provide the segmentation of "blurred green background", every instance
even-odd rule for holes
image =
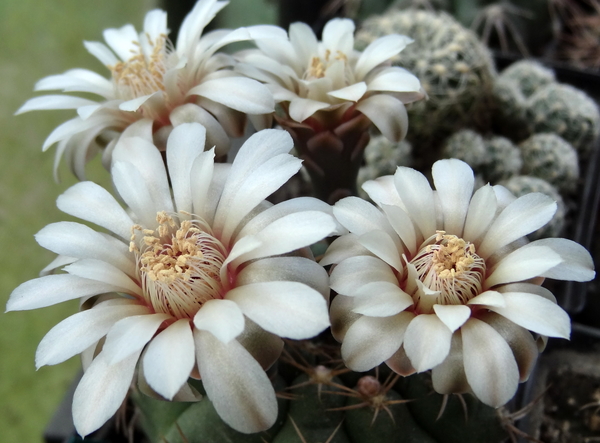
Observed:
[[[53,148],[45,153],[41,152],[42,143],[53,128],[73,115],[73,111],[49,112],[33,112],[18,116],[13,115],[23,102],[34,95],[33,86],[38,79],[77,67],[90,68],[106,76],[109,72],[84,49],[82,40],[101,40],[103,28],[121,26],[131,21],[139,30],[145,13],[156,3],[148,0],[104,0],[100,2],[73,0],[0,0],[0,240],[2,247],[0,258],[0,304],[3,309],[12,290],[22,282],[37,277],[39,271],[53,259],[53,255],[36,244],[33,235],[48,223],[68,219],[54,207],[57,196],[75,182],[67,169],[61,171],[62,182],[58,184],[52,179]],[[0,313],[0,443],[36,443],[42,441],[42,432],[80,366],[79,358],[74,358],[62,364],[35,371],[34,360],[36,346],[48,330],[62,319],[77,311],[77,302],[27,312]],[[90,171],[90,178],[107,184],[107,174],[95,160]]]

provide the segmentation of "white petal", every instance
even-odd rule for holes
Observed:
[[[256,282],[279,281],[295,281],[303,283],[320,292],[327,301],[329,298],[329,278],[324,268],[312,260],[302,257],[274,257],[254,261],[245,266],[237,276],[236,283],[241,286]]]
[[[72,69],[62,74],[49,76],[42,79],[37,82],[34,88],[35,91],[46,90],[52,90],[61,89],[66,92],[85,92],[99,95],[108,99],[113,99],[114,95],[113,82],[94,72],[84,69]]]
[[[312,29],[306,23],[300,22],[294,22],[289,27],[289,38],[290,42],[294,48],[297,55],[299,64],[303,63],[307,66],[311,57],[317,54],[318,41]]]
[[[396,247],[392,238],[386,233],[379,230],[363,233],[359,238],[360,244],[370,251],[376,256],[387,263],[399,272],[401,272],[403,268],[398,249]]]
[[[382,208],[386,215],[388,220],[412,256],[417,253],[417,242],[414,224],[407,213],[401,208],[396,206],[382,205]]]
[[[356,291],[353,312],[373,317],[388,317],[399,313],[413,304],[412,298],[395,284],[383,281],[376,281],[364,285]]]
[[[152,99],[160,99],[164,96],[162,91],[158,91],[151,94],[146,95],[142,96],[129,100],[123,102],[119,104],[119,108],[121,111],[132,112],[136,112],[145,103]]]
[[[134,27],[130,24],[128,24],[118,29],[113,28],[104,30],[103,37],[112,50],[124,61],[128,61],[132,57],[140,51],[140,47],[135,43],[138,43],[138,36]]]
[[[408,92],[419,92],[421,89],[421,85],[418,78],[405,69],[398,67],[390,67],[376,74],[368,83],[368,91],[375,91]]]
[[[266,114],[274,111],[274,101],[271,93],[266,86],[252,79],[241,77],[224,77],[218,79],[206,81],[197,86],[190,89],[188,95],[199,95],[241,112],[252,114]]]
[[[328,93],[330,96],[344,100],[356,102],[366,93],[367,89],[367,85],[363,82],[359,82],[349,86],[329,92]]]
[[[107,46],[100,42],[84,41],[84,45],[87,51],[99,60],[103,64],[106,66],[115,66],[119,61],[117,57],[114,54]]]
[[[372,254],[358,242],[358,236],[351,234],[346,234],[334,240],[328,248],[322,259],[319,262],[323,267],[331,264],[338,263],[348,258],[361,255],[368,256]]]
[[[567,313],[555,303],[538,295],[525,292],[510,292],[502,294],[505,302],[505,307],[500,307],[490,306],[489,309],[505,317],[518,325],[537,333],[547,336],[564,338],[568,339],[570,335],[570,319]]]
[[[167,160],[173,193],[177,211],[192,212],[192,192],[190,175],[195,158],[204,151],[204,144],[206,137],[206,129],[201,125],[197,123],[182,124],[174,128],[169,137],[167,143]],[[200,192],[201,190],[194,189],[194,192]]]
[[[373,68],[395,56],[403,50],[407,45],[413,41],[411,38],[403,35],[391,34],[375,40],[365,48],[357,62],[355,69],[355,74],[358,79],[363,79]]]
[[[152,196],[146,185],[144,178],[138,169],[132,163],[124,161],[113,161],[111,172],[113,182],[121,197],[126,204],[136,216],[136,220],[144,226],[149,228],[155,227],[156,223],[157,208],[152,200]]]
[[[318,111],[329,107],[331,104],[311,99],[298,97],[292,100],[289,107],[288,111],[291,119],[297,122],[302,122],[311,116]]]
[[[345,364],[354,371],[363,372],[371,369],[391,357],[402,344],[408,324],[414,317],[414,313],[402,312],[396,315],[388,317],[369,317],[365,316],[355,321],[345,334],[341,350]]]
[[[46,365],[52,365],[60,363],[83,351],[106,335],[110,328],[118,321],[132,315],[148,314],[149,310],[145,307],[128,300],[119,300],[119,303],[111,302],[101,303],[88,310],[76,313],[57,324],[42,339],[36,351],[36,368]]]
[[[356,109],[368,117],[387,139],[394,142],[398,142],[405,138],[408,128],[408,117],[406,109],[403,103],[399,100],[389,95],[381,94],[377,94],[360,101],[356,106]]]
[[[134,354],[138,354],[143,348],[152,338],[162,323],[171,317],[169,315],[160,313],[132,316],[122,319],[115,323],[107,334],[105,343],[103,347],[103,352],[109,365],[115,364]]]
[[[195,345],[189,320],[182,319],[175,322],[157,335],[149,344],[143,357],[143,369],[146,380],[152,389],[167,399],[172,399],[186,382],[195,364]]]
[[[131,276],[135,276],[136,270],[135,264],[126,244],[113,237],[99,233],[82,224],[71,222],[57,222],[46,226],[35,235],[36,241],[43,247],[59,254],[80,259],[95,259],[110,263]]]
[[[378,282],[383,281],[398,285],[398,282],[391,268],[384,262],[377,258],[368,256],[356,256],[344,260],[335,267],[331,273],[330,280],[330,285],[332,289],[341,294],[349,296],[354,296],[360,287],[371,282]]]
[[[432,168],[432,173],[435,185],[442,207],[444,223],[444,229],[447,233],[462,237],[464,224],[473,190],[474,180],[473,172],[469,166],[465,162],[455,159],[437,161]]]
[[[50,275],[27,281],[16,288],[11,294],[6,307],[6,312],[18,310],[30,310],[49,306],[66,301],[119,290],[119,288],[113,285],[70,275],[61,274],[59,275]]]
[[[46,95],[44,96],[34,97],[23,104],[14,114],[17,115],[27,112],[38,110],[71,109],[75,109],[82,106],[95,105],[96,102],[84,98],[65,95]]]
[[[468,320],[471,315],[471,310],[468,306],[460,305],[446,305],[436,304],[432,307],[439,319],[449,328],[451,332],[455,332],[459,328]]]
[[[514,251],[502,258],[489,277],[485,280],[484,285],[486,289],[499,284],[515,282],[525,280],[536,277],[558,265],[562,261],[560,256],[547,247],[543,246],[533,246],[527,245]]]
[[[129,162],[135,166],[142,176],[154,203],[156,212],[162,211],[171,212],[174,210],[165,167],[162,157],[157,147],[142,138],[137,137],[121,138],[113,152],[113,161],[122,161]]]
[[[244,330],[244,317],[239,307],[232,300],[208,300],[203,305],[194,317],[194,324],[197,329],[208,331],[225,344],[236,338]]]
[[[354,22],[351,19],[335,18],[328,21],[323,28],[322,36],[322,40],[324,48],[328,49],[335,53],[339,51],[345,54],[349,54],[353,50],[354,42],[353,36],[355,28]]]
[[[207,129],[205,147],[214,147],[217,155],[223,155],[227,153],[231,144],[229,137],[221,125],[213,115],[209,112],[196,104],[189,103],[178,107],[173,110],[170,115],[170,119],[173,125],[177,126],[184,123],[199,123]]]
[[[70,274],[80,277],[110,284],[120,289],[120,291],[132,295],[137,295],[142,297],[142,291],[139,285],[132,280],[126,273],[111,264],[104,261],[93,259],[81,259],[63,269]]]
[[[419,373],[430,369],[443,362],[449,352],[451,344],[452,333],[448,327],[434,314],[423,314],[415,317],[410,323],[405,333],[404,342],[405,351],[413,366]]]
[[[469,305],[483,305],[489,307],[504,307],[505,305],[504,297],[499,292],[495,291],[485,291],[478,295],[473,298],[466,303]]]
[[[463,353],[464,367],[468,382],[474,393],[483,403],[493,407],[502,406],[514,396],[518,385],[519,375],[517,364],[510,348],[500,334],[487,324],[472,317],[461,329],[463,344]]]
[[[424,240],[436,233],[436,215],[433,192],[425,176],[419,172],[411,168],[403,167],[398,167],[394,177],[396,188],[407,212],[414,222],[414,226],[421,231]]]
[[[209,191],[213,176],[214,166],[215,151],[213,147],[210,151],[204,152],[197,156],[192,165],[190,173],[190,180],[192,192],[192,210],[191,212],[201,217],[206,217],[206,205],[209,195]]]
[[[495,192],[491,186],[485,185],[476,191],[470,201],[464,227],[464,233],[463,238],[468,241],[473,242],[479,238],[486,230],[496,215],[497,204]]]
[[[121,405],[130,387],[139,355],[139,352],[114,365],[109,365],[102,351],[94,360],[85,373],[78,385],[73,398],[73,419],[77,432],[82,436],[86,436],[101,427],[117,410]]]
[[[567,239],[559,238],[550,238],[546,239],[542,239],[532,242],[531,245],[535,245],[544,246],[550,248],[556,253],[560,255],[562,262],[550,270],[540,274],[540,276],[557,279],[583,282],[592,280],[595,276],[594,268],[594,264],[589,252],[582,246],[577,243]]]
[[[229,425],[240,432],[251,433],[266,430],[274,424],[277,416],[277,404],[274,390],[265,372],[253,357],[235,340],[225,344],[208,332],[195,330],[194,335],[196,344],[198,365],[206,391],[220,417]]]
[[[540,228],[550,221],[556,211],[557,205],[550,197],[540,193],[532,193],[523,196],[515,200],[506,207],[499,215],[490,227],[477,251],[478,255],[486,259],[498,249]]]
[[[153,42],[158,38],[168,33],[167,24],[167,13],[159,9],[155,9],[148,12],[145,17],[144,22],[143,28],[146,35],[150,37]]]
[[[297,339],[303,339],[313,337],[329,326],[329,317],[327,311],[327,303],[321,294],[303,283],[279,281],[281,282],[264,282],[254,283],[235,288],[229,291],[226,297],[238,304],[244,314],[266,330],[282,337]]]
[[[57,207],[62,211],[68,214],[96,224],[113,232],[125,240],[129,241],[131,234],[131,229],[134,223],[131,219],[110,193],[100,186],[92,182],[81,182],[66,190],[57,200]]]
[[[320,212],[312,211],[293,213],[278,219],[266,227],[254,236],[260,243],[260,246],[245,254],[236,260],[234,264],[236,266],[248,260],[287,253],[313,244],[332,234],[336,229],[336,225],[331,216]]]
[[[333,212],[337,220],[352,233],[358,235],[362,235],[372,231],[382,230],[387,233],[397,246],[401,245],[383,212],[364,200],[357,197],[347,197],[336,202],[333,208]]]
[[[362,188],[369,196],[371,200],[381,207],[383,205],[398,206],[403,207],[394,184],[394,179],[392,175],[379,177],[374,180],[369,180],[362,184]]]

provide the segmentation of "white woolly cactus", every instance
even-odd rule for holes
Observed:
[[[556,133],[575,147],[580,154],[585,155],[589,154],[594,141],[600,132],[600,115],[597,107],[593,100],[581,91],[569,85],[550,83],[537,91],[530,97],[527,115],[532,133],[551,132]]]
[[[358,49],[362,49],[378,37],[391,33],[400,33],[413,38],[414,42],[406,47],[396,61],[418,77],[429,97],[429,101],[413,104],[409,111],[411,127],[408,137],[429,139],[439,134],[444,134],[465,126],[467,122],[486,117],[488,113],[483,111],[488,109],[495,70],[489,50],[480,42],[475,34],[461,25],[448,14],[410,9],[399,11],[388,11],[385,15],[371,17],[365,21],[356,36],[355,44]]]
[[[506,179],[518,173],[521,169],[523,163],[519,149],[507,138],[499,136],[495,136],[484,139],[485,151],[484,161],[479,169],[484,177],[491,183],[494,184],[501,180]]]
[[[544,86],[548,84],[557,82],[553,71],[545,67],[538,62],[529,60],[524,60],[512,64],[499,75],[499,80],[508,80],[515,83],[524,97],[528,97]]]
[[[482,136],[473,130],[465,129],[455,133],[446,139],[442,149],[442,156],[446,158],[456,158],[462,160],[468,164],[474,169],[478,169],[481,164],[485,162],[485,144]]]
[[[557,204],[557,210],[553,218],[548,224],[528,235],[531,240],[559,236],[562,232],[565,225],[565,220],[567,212],[566,206],[558,190],[544,179],[528,175],[516,175],[499,183],[504,186],[513,194],[518,197],[534,192],[540,192],[552,198]]]
[[[551,133],[540,133],[532,136],[519,145],[523,162],[523,173],[535,176],[543,179],[553,185],[561,192],[569,193],[575,190],[579,176],[579,169],[577,152],[571,145],[558,135]]]
[[[495,81],[493,87],[493,123],[496,129],[501,133],[511,137],[512,139],[519,140],[525,138],[529,135],[529,126],[527,120],[527,100],[518,83],[512,79],[500,75]]]

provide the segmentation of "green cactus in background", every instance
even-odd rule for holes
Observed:
[[[567,142],[558,135],[550,133],[536,134],[522,142],[519,146],[523,160],[523,173],[529,175],[541,178],[556,187],[560,192],[567,193],[573,192],[576,188],[579,177],[579,168],[577,151]]]
[[[442,155],[446,158],[456,158],[464,161],[475,169],[479,168],[485,161],[485,144],[482,136],[473,130],[465,129],[457,132],[446,139],[442,149]]]
[[[555,83],[556,79],[553,71],[545,67],[539,62],[528,60],[522,60],[511,65],[507,68],[499,75],[499,79],[513,81],[518,87],[524,97],[529,97],[541,88],[551,83]]]
[[[411,105],[408,111],[411,127],[408,134],[409,140],[430,143],[440,140],[449,133],[466,126],[486,127],[489,121],[489,113],[492,87],[495,70],[489,50],[481,44],[475,34],[462,26],[448,14],[410,9],[401,11],[389,11],[385,15],[371,17],[364,22],[360,31],[356,35],[355,45],[360,51],[378,37],[392,33],[404,34],[414,39],[413,43],[407,46],[394,62],[406,68],[418,77],[430,99]]]
[[[527,100],[520,88],[517,82],[509,78],[505,78],[501,75],[495,80],[493,88],[493,101],[494,105],[493,120],[494,127],[497,132],[510,138],[516,141],[526,138],[529,134],[529,125],[527,119]]]
[[[521,169],[523,163],[519,148],[512,143],[509,139],[499,136],[495,136],[484,139],[485,151],[485,156],[484,161],[478,169],[486,180],[493,184],[501,180],[506,179],[518,173]]]
[[[543,227],[527,236],[532,240],[536,239],[560,236],[565,225],[565,220],[567,212],[567,208],[560,194],[556,188],[546,181],[541,178],[525,175],[517,175],[499,183],[504,186],[517,197],[533,192],[541,192],[556,201],[557,205],[557,210],[552,220]]]
[[[551,132],[557,134],[575,147],[580,155],[587,156],[592,148],[594,141],[600,132],[600,114],[594,101],[583,92],[569,85],[550,83],[536,91],[529,99],[527,114],[531,133]]]
[[[365,149],[364,156],[365,165],[360,168],[357,180],[359,187],[359,195],[366,199],[366,195],[360,188],[365,181],[374,179],[384,175],[393,175],[398,166],[411,166],[411,160],[412,146],[408,141],[403,141],[396,143],[390,141],[382,135],[378,135],[371,138],[368,145]]]
[[[335,369],[328,367],[339,359],[339,349],[318,343],[295,342],[288,343],[281,359],[271,372],[280,374],[272,378],[278,394],[279,415],[275,425],[269,430],[255,434],[241,434],[229,428],[219,417],[207,396],[197,403],[180,403],[157,400],[135,391],[132,395],[137,407],[140,422],[152,443],[399,443],[503,442],[507,435],[502,419],[495,409],[484,405],[469,395],[464,395],[465,409],[461,406],[458,396],[446,397],[433,392],[429,375],[423,374],[404,378],[384,366],[364,374],[354,373],[345,368]],[[201,382],[197,382],[198,392],[203,393]],[[380,376],[385,377],[385,381],[380,381]]]

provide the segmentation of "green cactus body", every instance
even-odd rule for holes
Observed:
[[[573,145],[582,156],[588,155],[592,148],[594,141],[600,132],[600,115],[597,107],[593,100],[581,91],[568,85],[551,83],[541,88],[530,97],[527,114],[532,133],[554,132]]]
[[[489,50],[480,42],[475,34],[462,26],[448,14],[410,9],[401,11],[390,11],[382,16],[376,16],[366,20],[356,36],[355,46],[361,50],[378,37],[392,33],[404,34],[414,39],[413,43],[407,46],[394,62],[406,68],[420,79],[422,86],[429,96],[428,100],[415,103],[408,108],[411,127],[407,137],[411,140],[428,141],[440,139],[452,131],[468,125],[486,126],[489,115],[491,92],[495,70]]]
[[[212,403],[206,396],[200,401],[193,403],[170,402],[153,399],[135,390],[132,397],[142,414],[142,425],[152,442],[159,443],[263,443],[272,439],[282,426],[287,413],[288,401],[278,397],[278,406],[279,414],[275,425],[265,432],[253,434],[244,434],[234,430],[221,420]],[[285,382],[279,376],[274,383],[275,390],[279,391],[285,388]]]
[[[541,88],[551,83],[556,83],[554,72],[552,70],[545,67],[538,62],[528,60],[524,60],[512,64],[499,75],[499,80],[507,80],[515,83],[525,98],[529,97]]]
[[[485,179],[491,183],[494,184],[501,180],[509,177],[518,173],[522,166],[522,160],[520,150],[508,139],[504,137],[496,136],[484,139],[485,151],[485,159],[479,169]]]
[[[550,197],[557,202],[557,210],[552,220],[543,227],[527,236],[532,240],[536,239],[560,236],[564,228],[567,209],[561,196],[554,186],[541,178],[524,175],[519,175],[510,178],[500,183],[510,191],[517,197],[533,192],[540,192]]]
[[[493,99],[494,105],[493,122],[495,130],[499,133],[517,141],[526,138],[529,134],[529,127],[527,119],[527,101],[520,88],[518,83],[511,79],[500,76],[494,83],[493,90]]]
[[[530,175],[541,178],[557,188],[560,192],[567,193],[573,192],[576,188],[579,177],[579,168],[577,151],[567,142],[558,135],[550,133],[543,133],[541,134],[536,134],[522,142],[519,146],[523,160],[523,174]]]
[[[437,442],[416,423],[400,394],[393,390],[389,390],[385,392],[379,392],[371,397],[349,397],[346,404],[347,408],[344,425],[353,443],[435,443]]]
[[[446,139],[442,151],[443,157],[448,158],[456,158],[464,161],[475,169],[479,168],[485,161],[485,144],[482,136],[473,130],[465,129],[457,132]]]
[[[430,377],[425,374],[416,374],[403,380],[398,389],[404,398],[416,399],[406,404],[416,422],[439,442],[450,443],[463,443],[467,442],[490,443],[503,442],[507,434],[495,409],[485,405],[469,394],[462,395],[463,403],[457,395],[452,395],[447,398],[447,402],[444,406],[444,396],[433,392]]]
[[[289,392],[294,396],[290,403],[286,421],[275,437],[272,443],[311,443],[324,442],[333,435],[331,443],[351,443],[343,428],[337,428],[344,419],[344,410],[332,410],[344,407],[346,399],[341,389],[331,385],[320,385],[311,381],[310,375],[302,374],[293,381]],[[333,378],[332,383],[340,383],[339,379]]]

